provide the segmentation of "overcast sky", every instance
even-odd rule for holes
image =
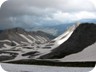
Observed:
[[[0,29],[3,29],[17,26],[22,27],[29,27],[34,25],[51,24],[63,24],[69,22],[76,21],[82,19],[96,19],[96,0],[10,0],[6,1],[1,7],[0,12]]]

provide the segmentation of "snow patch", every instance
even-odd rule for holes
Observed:
[[[60,45],[66,41],[67,40],[68,40],[71,35],[72,35],[73,31],[71,32],[64,38],[58,41],[57,42],[58,45]]]
[[[0,42],[12,42],[9,40],[0,40]]]
[[[87,69],[87,67],[85,68],[81,67],[83,68],[77,67],[57,67],[53,66],[55,67],[51,66],[46,66],[32,65],[25,65],[13,64],[1,63],[1,65],[4,69],[5,70],[9,72],[88,72],[92,70],[93,68],[88,67]]]
[[[24,35],[22,34],[18,34],[25,39],[30,43],[34,43]]]

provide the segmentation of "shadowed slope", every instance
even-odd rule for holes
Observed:
[[[81,51],[87,47],[95,43],[96,41],[96,24],[89,23],[91,24],[87,23],[82,23],[84,24],[80,24],[75,30],[69,39],[58,47],[52,50],[52,52],[47,54],[40,57],[40,59],[55,59],[62,58],[68,55],[80,52]]]

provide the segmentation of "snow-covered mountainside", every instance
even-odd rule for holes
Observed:
[[[34,58],[39,58],[41,56],[51,52],[51,50],[57,47],[67,40],[71,35],[75,29],[76,29],[77,25],[75,25],[71,27],[65,32],[61,35],[54,39],[51,38],[55,38],[53,36],[48,34],[44,32],[39,31],[35,32],[28,32],[23,29],[19,28],[10,29],[2,31],[0,34],[0,59],[1,57],[0,61],[11,60],[27,59]]]
[[[55,37],[51,35],[41,31],[35,31],[37,32],[34,31],[30,32],[23,30],[25,29],[19,28],[12,28],[14,29],[10,29],[2,31],[1,30],[0,37],[0,61],[6,60],[17,58],[15,59],[24,58],[22,57],[27,55],[25,54],[27,53],[31,55],[30,53],[34,53],[34,51],[38,50],[39,48],[43,48],[45,45],[47,43],[53,38]],[[31,52],[32,50],[33,52]],[[27,57],[23,57],[25,58]]]
[[[74,60],[76,59],[77,61],[81,59],[82,57],[81,61],[88,59],[88,58],[84,59],[86,58],[85,57],[87,57],[91,56],[95,61],[96,59],[95,60],[96,57],[91,55],[94,55],[96,50],[95,50],[96,43],[95,45],[96,39],[96,24],[88,23],[84,23],[82,24],[78,24],[74,25],[69,28],[61,35],[56,38],[52,39],[53,36],[50,35],[46,33],[40,31],[36,32],[28,32],[22,29],[18,28],[6,30],[0,33],[0,47],[1,45],[0,52],[0,61],[6,61],[4,62],[12,61],[27,59],[54,59],[62,61],[67,61]],[[84,57],[83,56],[83,54],[90,54],[88,55],[84,55]],[[93,53],[91,52],[94,51]],[[95,46],[93,46],[94,44]],[[78,57],[76,57],[77,55]],[[79,57],[80,55],[81,57]]]
[[[48,34],[41,31],[34,32],[30,32],[23,30],[25,29],[19,28],[15,28],[11,29],[5,30],[0,33],[0,48],[3,47],[8,46],[6,45],[14,46],[22,44],[26,44],[27,43],[31,44],[35,43],[36,44],[40,43],[44,43],[51,40],[50,39],[48,36]],[[52,36],[50,35],[49,35],[50,37]]]

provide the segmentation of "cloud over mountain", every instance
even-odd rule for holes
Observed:
[[[49,1],[41,0],[37,1],[39,0],[8,0],[8,1],[4,3],[1,7],[0,12],[0,28],[4,29],[5,28],[15,27],[17,26],[26,28],[26,26],[29,27],[33,25],[50,24],[59,24],[69,22],[75,21],[77,20],[89,18],[94,19],[92,18],[96,19],[96,5],[94,1],[95,0],[47,0]]]

